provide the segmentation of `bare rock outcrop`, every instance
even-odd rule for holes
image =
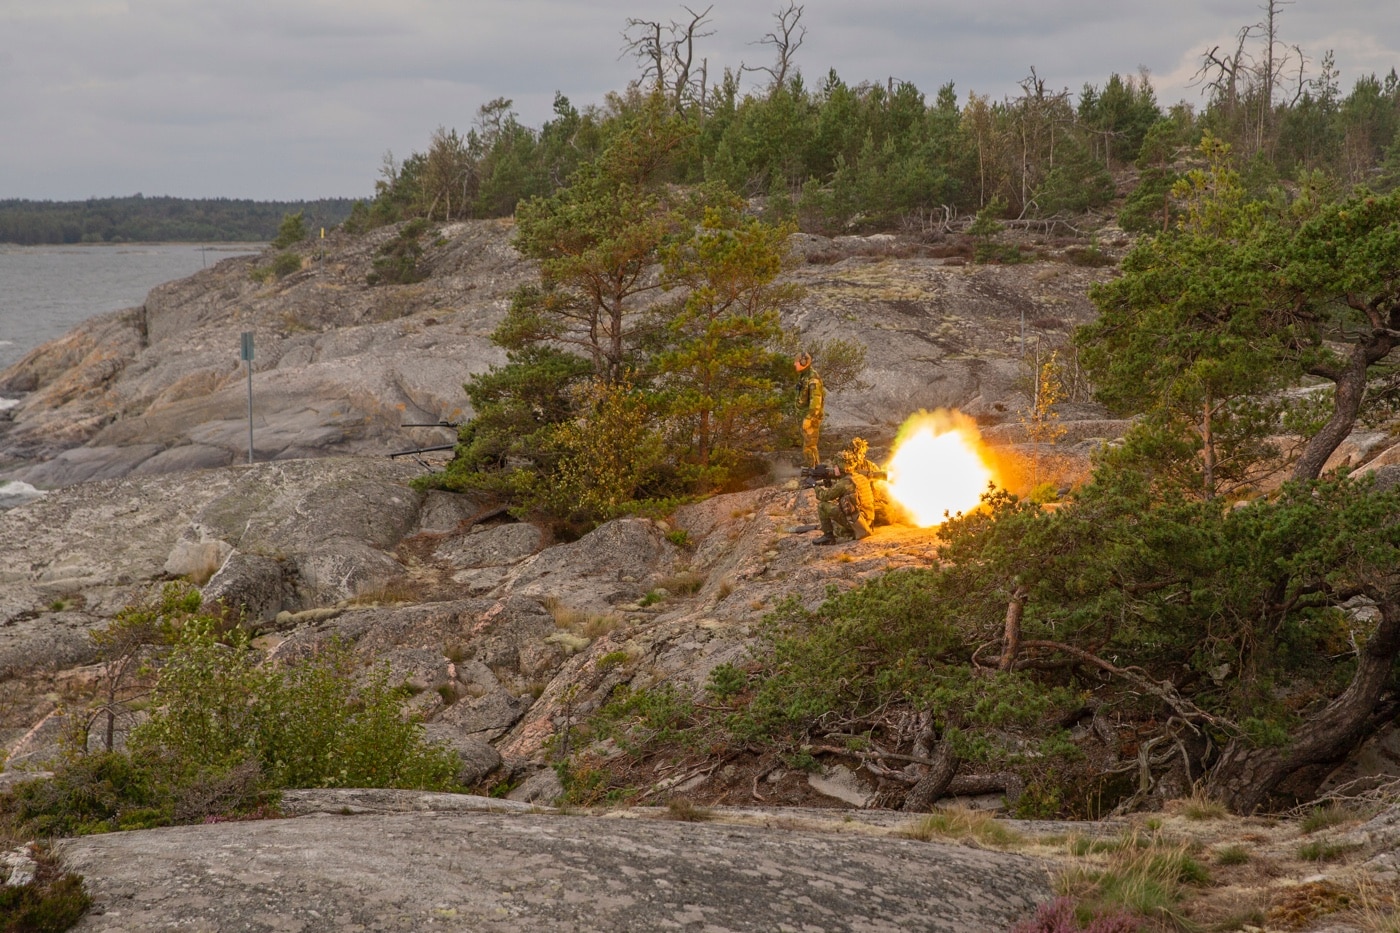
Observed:
[[[247,457],[247,388],[237,350],[239,331],[254,330],[254,457],[260,461],[353,453],[382,454],[399,447],[442,442],[443,431],[400,429],[400,422],[458,417],[466,404],[460,385],[470,374],[504,359],[487,337],[504,311],[507,294],[532,272],[509,245],[509,222],[487,221],[447,226],[423,263],[429,278],[415,285],[370,287],[365,280],[376,249],[396,231],[388,228],[364,237],[334,236],[324,242],[301,244],[304,270],[282,279],[257,282],[251,274],[266,258],[237,256],[187,278],[154,288],[142,307],[94,319],[60,340],[38,348],[0,376],[0,394],[24,394],[0,429],[0,464],[5,476],[47,488],[121,475],[230,465]]]
[[[254,279],[269,257],[240,256],[153,290],[142,307],[97,317],[0,373],[0,394],[21,396],[0,425],[0,478],[47,488],[125,476],[228,466],[247,459],[247,377],[238,357],[239,331],[255,332],[253,456],[259,461],[351,454],[374,455],[452,441],[446,428],[401,428],[402,423],[456,420],[471,414],[462,383],[505,358],[488,337],[502,318],[513,289],[534,279],[535,268],[513,251],[509,221],[472,221],[439,227],[420,262],[427,279],[411,285],[367,285],[375,251],[398,231],[388,227],[357,238],[342,234],[298,246],[304,268],[282,279]],[[891,438],[904,419],[921,408],[959,407],[986,423],[1014,421],[1025,408],[1026,347],[1062,345],[1073,327],[1092,316],[1084,288],[1107,273],[1060,262],[978,267],[934,256],[915,242],[888,237],[827,239],[800,235],[793,240],[802,261],[787,274],[808,296],[784,313],[784,326],[810,340],[847,339],[868,346],[866,384],[830,394],[827,427],[833,438],[860,432],[878,443]],[[1097,417],[1096,410],[1080,406],[1064,418]]]
[[[92,657],[87,632],[176,575],[209,582],[205,593],[260,621],[278,614],[333,604],[381,587],[404,572],[390,552],[416,525],[420,494],[405,485],[417,468],[384,460],[329,458],[187,473],[131,477],[70,487],[0,514],[0,584],[0,673],[69,666]]]
[[[851,831],[858,824],[812,820],[800,828],[771,828],[778,815],[740,814],[702,823],[506,811],[506,801],[481,801],[471,813],[471,797],[435,802],[432,795],[381,793],[348,796],[331,793],[327,806],[301,818],[184,827],[83,837],[62,843],[64,862],[85,877],[96,907],[75,929],[83,933],[111,933],[176,926],[212,931],[421,929],[523,931],[699,929],[718,931],[810,930],[972,933],[1004,929],[1050,895],[1046,863],[1020,855]]]

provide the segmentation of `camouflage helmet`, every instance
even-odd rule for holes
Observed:
[[[795,357],[794,361],[795,369],[799,372],[804,371],[810,367],[812,360],[810,353],[802,352]]]
[[[869,448],[868,442],[862,438],[858,436],[852,438],[850,448],[856,459],[860,460],[865,458]]]

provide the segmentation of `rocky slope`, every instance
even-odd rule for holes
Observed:
[[[411,489],[421,465],[388,460],[387,450],[449,440],[448,431],[400,429],[400,422],[463,416],[463,378],[502,359],[487,339],[513,288],[533,273],[510,249],[508,224],[487,222],[448,226],[425,259],[432,275],[419,285],[371,288],[363,282],[382,231],[367,240],[333,240],[297,274],[261,285],[249,273],[262,260],[236,259],[153,291],[145,306],[94,320],[0,375],[0,392],[23,397],[0,427],[0,475],[53,490],[0,516],[0,737],[9,756],[2,781],[42,772],[56,753],[66,710],[83,707],[97,677],[89,632],[169,579],[185,578],[246,615],[271,655],[288,654],[336,636],[410,684],[431,736],[457,748],[464,781],[480,789],[508,785],[519,804],[548,803],[559,794],[548,745],[625,683],[638,688],[666,681],[697,691],[717,664],[744,660],[764,612],[789,595],[814,606],[829,590],[932,559],[932,535],[912,528],[883,528],[863,544],[816,550],[796,528],[816,520],[811,495],[778,483],[680,508],[664,522],[623,518],[567,544],[467,497]],[[1020,340],[1057,342],[1090,313],[1083,289],[1106,272],[1054,260],[1020,266],[974,266],[897,239],[794,240],[803,261],[790,274],[809,288],[786,322],[812,339],[860,339],[870,350],[869,387],[832,393],[828,435],[861,434],[884,441],[918,408],[958,407],[976,416],[1014,464],[1025,378]],[[99,885],[107,912],[86,922],[92,930],[142,929],[152,917],[205,923],[188,872],[222,871],[248,929],[283,928],[260,913],[282,890],[265,879],[288,870],[277,852],[303,864],[358,841],[424,838],[378,859],[356,849],[357,868],[303,877],[308,898],[331,909],[335,891],[454,847],[446,839],[481,838],[529,866],[572,865],[580,857],[563,822],[526,827],[508,816],[455,823],[442,816],[415,827],[388,819],[323,835],[331,820],[294,820],[290,826],[192,828],[72,844],[69,854]],[[746,832],[665,827],[641,836],[626,828],[597,832],[631,899],[656,880],[636,867],[692,844],[707,852],[774,845],[773,871],[802,879],[799,888],[774,888],[765,913],[746,900],[691,915],[691,896],[651,897],[635,928],[712,921],[715,929],[803,928],[786,906],[793,897],[849,917],[820,927],[852,930],[873,879],[809,878],[803,862],[888,859],[891,878],[918,894],[891,896],[880,922],[905,915],[947,865],[953,879],[978,876],[978,858],[940,854],[932,866],[897,839],[879,844],[755,840]],[[831,760],[817,773],[777,766],[752,775],[717,766],[639,775],[643,801],[662,801],[675,790],[706,801],[860,808],[876,801],[868,778]],[[519,902],[504,900],[498,884],[467,883],[485,864],[462,862],[440,877],[453,918],[501,916],[500,929],[584,928],[613,922],[609,900],[576,907],[555,887],[522,885]],[[1068,470],[1101,438],[1121,429],[1090,406],[1066,407]],[[246,467],[246,387],[237,357],[239,331],[256,330],[256,465]],[[1044,864],[1016,863],[1005,888],[1043,895]],[[1387,439],[1362,435],[1340,454],[1358,463],[1384,463]],[[438,907],[389,899],[344,909],[401,911],[408,929]],[[169,866],[147,896],[127,871],[137,854]],[[232,869],[219,859],[245,845],[269,849]],[[927,920],[905,928],[989,929],[985,914],[958,926]],[[1119,754],[1087,728],[1077,737],[1091,753]],[[739,877],[674,867],[725,888]],[[304,930],[336,928],[332,922],[301,918]],[[548,911],[510,913],[521,903]]]
[[[254,331],[254,455],[260,461],[340,454],[373,455],[452,440],[446,429],[401,429],[401,423],[460,419],[470,412],[461,386],[467,377],[504,360],[489,338],[514,288],[532,279],[534,268],[511,249],[509,221],[481,221],[442,226],[420,264],[428,277],[417,285],[366,285],[376,249],[395,233],[390,227],[360,238],[340,235],[300,246],[304,268],[285,278],[254,279],[271,257],[237,257],[152,291],[144,306],[97,317],[0,374],[0,394],[21,400],[0,419],[0,480],[22,480],[41,489],[133,474],[157,474],[245,462],[248,448],[246,375],[239,358],[239,333]],[[989,425],[1016,422],[1026,403],[1022,347],[1060,345],[1091,312],[1084,289],[1107,271],[1072,264],[1055,244],[1043,241],[1044,262],[1005,266],[970,266],[952,246],[936,247],[892,237],[826,239],[795,235],[792,279],[808,287],[807,297],[785,314],[785,325],[807,339],[857,339],[869,348],[868,387],[831,393],[827,431],[888,440],[905,417],[922,408],[958,407]],[[1082,405],[1065,419],[1098,415]]]

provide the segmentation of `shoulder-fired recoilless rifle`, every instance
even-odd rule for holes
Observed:
[[[837,467],[826,464],[818,464],[814,466],[803,466],[800,470],[800,488],[812,488],[817,485],[830,486],[833,480],[842,475],[842,471]],[[883,480],[888,478],[887,472],[883,470],[867,469],[859,471],[868,478],[872,480]]]
[[[839,468],[822,463],[814,466],[803,466],[800,470],[800,480],[799,484],[801,488],[813,488],[818,485],[829,486],[834,479],[840,476]]]
[[[416,456],[429,452],[435,452],[453,450],[456,445],[455,444],[438,445],[409,449],[390,453],[388,457],[392,459],[404,456]],[[403,423],[400,427],[437,427],[456,428],[460,427],[460,423],[441,420],[433,423]]]

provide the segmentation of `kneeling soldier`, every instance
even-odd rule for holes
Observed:
[[[886,472],[868,458],[868,442],[858,436],[852,438],[849,453],[851,457],[849,471],[853,474],[861,474],[869,480],[873,496],[873,516],[870,522],[871,527],[892,524],[897,520],[896,508],[890,496]]]
[[[847,451],[838,456],[837,478],[817,489],[818,509],[823,535],[813,543],[819,545],[836,544],[838,531],[858,541],[870,535],[874,509],[874,498],[869,480],[864,475],[851,471],[854,457]]]

